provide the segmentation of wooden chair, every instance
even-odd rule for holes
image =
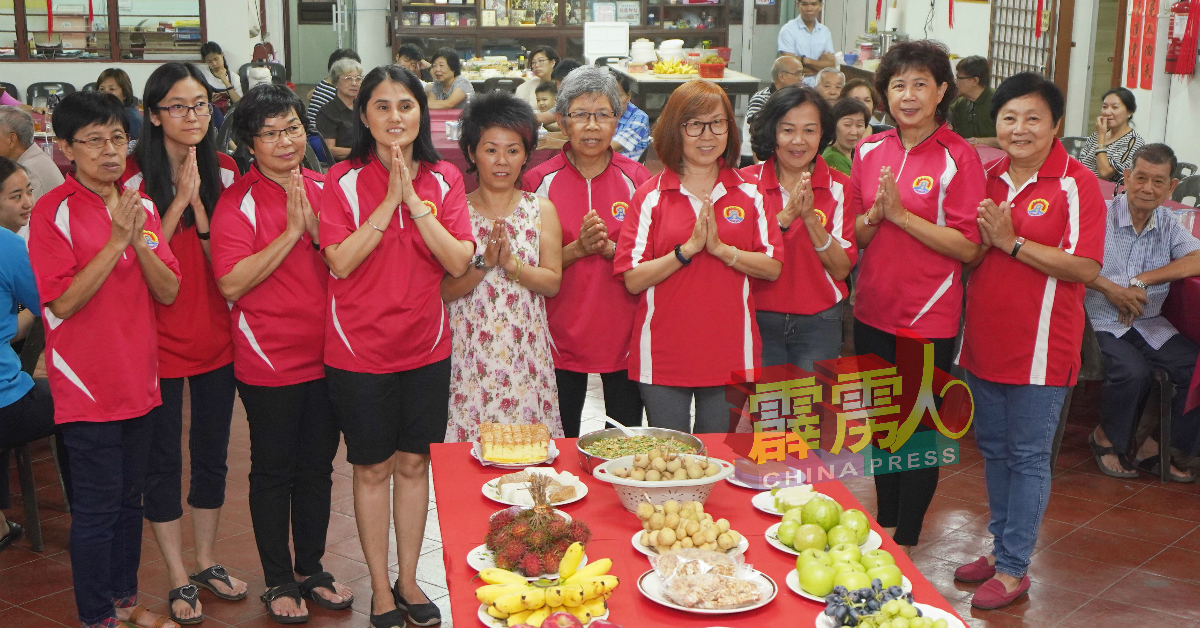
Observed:
[[[510,77],[493,77],[485,80],[480,93],[486,93],[498,89],[511,93],[515,93],[516,89],[526,81],[522,78]]]

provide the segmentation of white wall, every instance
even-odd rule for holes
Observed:
[[[1091,132],[1088,128],[1088,119],[1089,98],[1092,82],[1092,62],[1094,51],[1098,4],[1095,0],[1076,0],[1071,38],[1075,46],[1071,49],[1064,121],[1064,136],[1088,136]]]
[[[904,16],[896,22],[901,25],[899,31],[912,39],[933,39],[946,44],[952,54],[962,57],[974,55],[987,56],[990,30],[990,4],[971,2],[956,2],[954,6],[955,24],[952,29],[948,23],[948,2],[936,1],[932,21],[926,31],[926,22],[930,9],[930,2],[926,0],[899,0],[898,5]]]

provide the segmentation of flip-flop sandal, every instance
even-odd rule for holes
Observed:
[[[181,618],[176,615],[173,608],[173,601],[178,600],[184,601],[195,611],[198,603],[198,588],[193,584],[187,584],[171,590],[168,595],[168,607],[170,619],[180,625],[193,625],[201,623],[204,619],[204,614],[191,618]]]
[[[1161,477],[1161,461],[1158,454],[1144,459],[1135,463],[1137,468],[1156,477]],[[1183,474],[1170,473],[1168,478],[1172,481],[1182,483],[1190,483],[1196,481],[1196,475],[1190,472]]]
[[[2,537],[0,537],[0,551],[6,549],[23,536],[24,530],[22,526],[9,520],[9,532]]]
[[[338,603],[332,602],[314,591],[319,588],[323,588],[337,594],[334,584],[335,580],[334,576],[328,572],[321,572],[307,578],[304,582],[298,584],[303,596],[315,604],[328,610],[342,610],[351,606],[353,602],[353,597]]]
[[[1125,479],[1129,479],[1138,477],[1138,473],[1136,469],[1129,468],[1128,462],[1122,454],[1118,454],[1112,447],[1105,447],[1099,446],[1095,439],[1094,433],[1089,434],[1088,441],[1096,463],[1100,471],[1104,474],[1111,477]],[[1118,461],[1125,471],[1120,472],[1111,470],[1103,462],[1102,457],[1109,454],[1117,455]]]
[[[132,608],[130,618],[123,623],[136,628],[141,628],[137,621],[142,615],[150,612],[147,607],[139,604]],[[165,616],[159,615],[150,628],[164,628],[167,622],[174,621]]]
[[[248,592],[244,592],[239,595],[232,595],[223,593],[212,585],[210,581],[217,580],[223,583],[231,590],[234,589],[231,580],[224,567],[218,563],[196,574],[189,576],[189,580],[198,586],[209,591],[222,600],[231,601],[239,601],[245,598]]]
[[[266,605],[267,612],[276,623],[283,624],[295,624],[306,623],[309,619],[309,615],[297,616],[288,616],[276,614],[271,606],[271,602],[282,597],[288,597],[293,599],[298,608],[302,602],[299,584],[295,582],[291,582],[268,589],[260,596],[260,600]]]

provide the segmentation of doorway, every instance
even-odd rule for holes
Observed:
[[[300,0],[293,5],[296,11],[288,11],[289,33],[287,51],[288,65],[292,70],[292,79],[300,93],[308,93],[300,86],[311,86],[326,78],[328,57],[338,47],[355,48],[355,0]]]
[[[1088,102],[1088,114],[1085,129],[1089,134],[1094,128],[1096,119],[1100,114],[1103,94],[1111,88],[1122,84],[1122,78],[1124,74],[1125,32],[1127,0],[1097,0],[1098,4],[1092,63],[1091,85]]]

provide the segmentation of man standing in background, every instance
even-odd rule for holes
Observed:
[[[816,74],[822,69],[836,66],[831,31],[817,20],[823,8],[823,0],[797,0],[797,17],[784,25],[778,33],[777,48],[779,55],[797,56],[803,65],[804,85],[815,86]]]

